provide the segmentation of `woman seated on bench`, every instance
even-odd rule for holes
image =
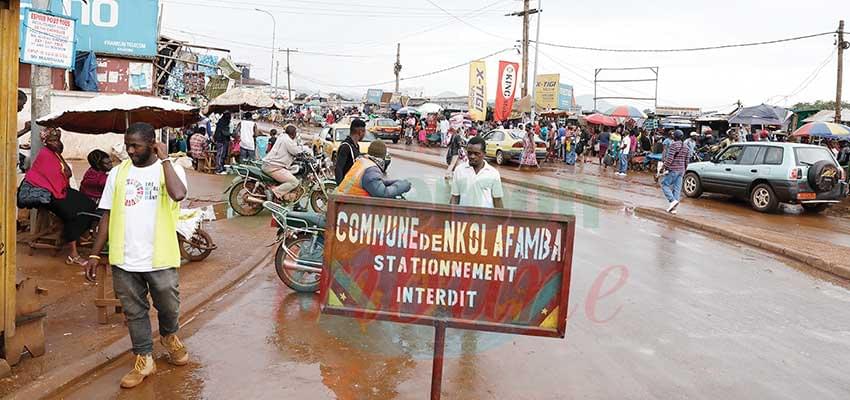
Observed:
[[[72,175],[72,170],[61,155],[64,147],[61,141],[61,134],[58,129],[44,128],[41,132],[41,139],[45,147],[40,150],[24,179],[35,187],[43,188],[51,193],[53,199],[45,208],[55,214],[63,223],[62,237],[65,242],[70,243],[71,251],[65,263],[70,264],[85,265],[86,260],[80,257],[77,247],[77,241],[83,233],[91,228],[92,220],[90,216],[78,215],[82,212],[93,212],[96,208],[95,203],[90,199],[78,191],[70,188],[69,180]]]
[[[112,168],[112,161],[109,155],[103,151],[96,149],[89,153],[87,157],[90,167],[85,173],[82,181],[80,184],[80,192],[93,201],[93,202],[98,205],[106,184],[109,172]]]

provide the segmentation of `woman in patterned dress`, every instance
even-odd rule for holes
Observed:
[[[521,170],[525,166],[540,168],[539,167],[536,157],[536,153],[533,130],[529,123],[526,127],[526,134],[523,140],[523,151],[520,158],[520,163],[517,170]]]

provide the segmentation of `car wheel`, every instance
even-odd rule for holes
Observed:
[[[685,175],[683,186],[683,191],[687,197],[692,198],[697,198],[702,195],[703,191],[699,177],[694,172],[690,172]]]
[[[505,165],[506,162],[503,152],[500,150],[496,152],[496,156],[495,159],[497,164],[500,165]]]
[[[814,204],[802,204],[802,206],[805,212],[812,213],[819,213],[825,211],[829,206],[829,204],[825,203],[818,203]]]
[[[774,191],[769,184],[763,184],[756,185],[750,194],[750,201],[751,205],[756,211],[768,213],[775,212],[778,207],[778,201]]]

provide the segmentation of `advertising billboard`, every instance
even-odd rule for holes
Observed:
[[[495,106],[493,113],[494,121],[503,121],[509,118],[512,110],[518,81],[519,64],[514,62],[499,61],[499,73],[496,97]]]
[[[469,81],[468,112],[473,121],[482,121],[486,120],[487,112],[486,73],[486,63],[482,60],[470,62]]]
[[[554,109],[558,108],[558,98],[560,74],[542,74],[536,76],[536,88],[535,97],[536,107],[539,109]]]
[[[575,102],[574,99],[574,91],[572,86],[567,84],[560,83],[558,93],[558,110],[573,110]]]
[[[380,105],[381,103],[383,92],[381,89],[367,89],[366,103],[369,104]]]
[[[157,33],[159,0],[65,0],[51,0],[49,11],[55,15],[73,18],[78,22],[75,35],[77,51],[93,51],[99,55],[109,55],[144,58],[154,58],[157,53]],[[22,24],[21,37],[24,38],[23,18],[28,8],[32,6],[31,1],[21,1]]]

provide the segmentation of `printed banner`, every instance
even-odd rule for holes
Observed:
[[[21,42],[20,61],[24,63],[66,69],[74,69],[75,53],[75,33],[76,25],[73,19],[56,16],[43,12],[28,10],[23,23],[24,28]]]
[[[468,105],[470,117],[474,121],[482,121],[486,120],[487,112],[486,79],[486,63],[482,60],[470,62],[469,95]]]
[[[406,201],[333,195],[328,210],[320,296],[323,313],[415,324],[430,324],[438,320],[447,322],[447,327],[564,338],[575,232],[575,217],[489,208],[455,207]]]
[[[493,116],[495,121],[503,121],[509,119],[512,109],[516,92],[519,64],[513,62],[499,61],[499,73],[497,91]]]
[[[535,100],[536,106],[539,110],[554,109],[558,108],[558,98],[560,74],[543,74],[536,77],[536,85]]]

